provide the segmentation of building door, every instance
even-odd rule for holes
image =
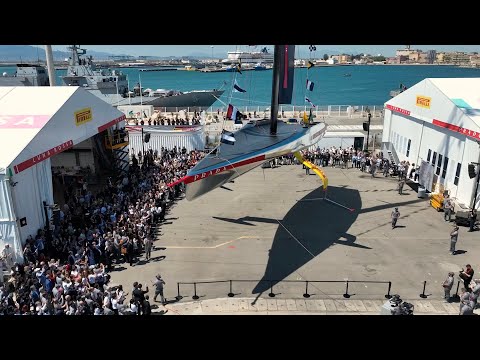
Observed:
[[[364,141],[364,137],[355,137],[354,140],[354,149],[359,150],[363,150]]]

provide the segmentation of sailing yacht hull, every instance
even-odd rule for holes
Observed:
[[[193,200],[257,167],[270,159],[305,149],[317,143],[324,135],[327,127],[325,123],[321,123],[305,128],[300,125],[290,125],[282,122],[278,123],[277,135],[273,136],[269,134],[270,123],[266,122],[258,124],[252,122],[246,125],[241,129],[234,133],[235,141],[234,145],[222,143],[190,170],[186,176],[178,181],[186,183],[186,200]]]

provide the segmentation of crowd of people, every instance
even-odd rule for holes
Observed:
[[[154,126],[186,126],[190,125],[192,126],[197,125],[201,125],[201,114],[195,111],[191,119],[188,114],[184,117],[180,117],[178,113],[174,115],[173,113],[169,116],[154,116],[142,118],[136,118],[132,121],[134,125],[139,126],[137,125],[145,126],[143,125]]]
[[[109,179],[100,192],[92,193],[85,184],[71,184],[65,190],[64,203],[54,216],[54,229],[39,229],[37,233],[27,238],[23,254],[24,264],[13,263],[13,252],[7,246],[2,258],[10,273],[8,281],[0,287],[0,314],[61,315],[79,315],[86,314],[103,315],[123,313],[148,314],[150,308],[148,296],[140,283],[135,283],[130,302],[126,301],[128,293],[120,286],[114,289],[108,286],[110,278],[109,272],[118,264],[124,263],[134,267],[139,256],[145,251],[145,261],[149,261],[157,227],[165,218],[166,211],[183,192],[183,183],[170,187],[166,185],[179,179],[205,155],[202,151],[188,151],[175,148],[171,150],[162,148],[159,154],[149,150],[139,162],[136,157],[127,175],[117,181]],[[163,304],[163,284],[155,279],[156,295],[160,294]]]
[[[321,148],[319,147],[314,150],[306,150],[301,152],[305,159],[317,166],[326,167],[338,167],[342,169],[355,168],[370,174],[374,177],[378,171],[381,171],[385,177],[394,177],[398,176],[399,179],[411,179],[416,181],[418,177],[418,166],[411,164],[407,161],[403,161],[395,163],[384,157],[382,153],[374,154],[357,149],[352,146],[343,148],[333,146],[329,148]],[[269,161],[271,166],[299,164],[292,153]]]

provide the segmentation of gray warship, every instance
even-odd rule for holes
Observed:
[[[40,65],[30,64],[21,63],[16,65],[16,71],[12,74],[8,74],[7,72],[3,72],[2,76],[0,78],[0,86],[49,86],[49,80],[47,71],[44,67]]]
[[[125,105],[151,105],[157,108],[168,111],[174,111],[188,108],[192,111],[200,111],[209,108],[225,91],[221,89],[207,90],[198,90],[183,92],[176,90],[156,89],[158,90],[144,89],[138,84],[130,91],[127,76],[118,70],[103,69],[99,68],[94,64],[92,56],[86,56],[86,50],[74,45],[67,48],[71,51],[66,75],[61,77],[63,85],[72,86],[80,86],[97,96],[106,102],[114,106]]]

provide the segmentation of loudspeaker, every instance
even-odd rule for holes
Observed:
[[[471,178],[475,178],[477,174],[476,173],[475,169],[475,165],[471,164],[468,165],[468,169],[469,177]]]

